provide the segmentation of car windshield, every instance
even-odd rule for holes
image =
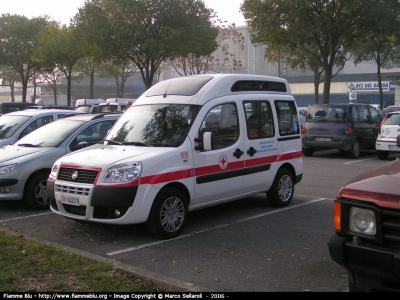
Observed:
[[[117,144],[141,146],[168,147],[177,147],[183,142],[198,110],[199,106],[192,105],[164,104],[155,104],[149,105],[133,106],[122,115],[105,139],[105,144]]]
[[[32,118],[31,116],[11,115],[9,115],[5,114],[0,117],[0,139],[5,139],[10,137],[22,126],[30,119]]]
[[[18,141],[16,145],[36,147],[57,147],[67,139],[72,134],[85,123],[85,121],[69,120],[65,119],[61,119],[41,127],[27,135]]]
[[[314,106],[310,106],[308,109],[307,114],[307,122],[346,122],[346,115],[347,107],[343,106],[326,105],[320,106],[322,105],[318,105]]]

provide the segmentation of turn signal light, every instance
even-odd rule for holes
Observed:
[[[335,231],[341,231],[341,203],[339,202],[334,202],[334,227]]]

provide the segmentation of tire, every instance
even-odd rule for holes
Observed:
[[[389,152],[385,151],[377,151],[377,155],[380,160],[386,160],[388,158],[389,154]]]
[[[26,186],[24,193],[24,200],[27,205],[31,208],[41,210],[50,209],[50,199],[47,193],[47,179],[49,174],[43,172],[36,174],[30,178]]]
[[[303,155],[309,157],[313,155],[314,153],[314,149],[312,148],[302,148],[302,151]]]
[[[347,151],[347,156],[354,159],[358,158],[360,154],[360,148],[361,150],[360,141],[357,139],[356,139],[353,144],[350,150]]]
[[[275,207],[283,207],[289,205],[293,197],[294,191],[294,182],[292,173],[288,170],[282,167],[277,173],[274,180],[273,184],[270,189],[267,193],[267,199],[270,204]]]
[[[167,188],[159,193],[155,199],[151,209],[149,217],[146,223],[147,231],[152,235],[158,238],[167,239],[175,238],[181,234],[186,224],[188,217],[188,209],[187,200],[184,194],[180,190],[173,188]]]

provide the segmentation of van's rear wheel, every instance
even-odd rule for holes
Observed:
[[[176,188],[169,188],[159,193],[154,202],[148,219],[146,223],[146,227],[149,233],[159,238],[168,239],[179,236],[183,230],[188,218],[188,209],[187,200],[184,194]]]
[[[26,186],[24,193],[24,200],[27,205],[31,208],[40,210],[49,209],[50,207],[50,199],[47,193],[47,179],[49,174],[44,172],[36,174],[30,178]]]
[[[273,184],[270,189],[267,193],[267,199],[270,204],[276,207],[283,207],[289,205],[293,197],[294,189],[294,182],[292,173],[288,169],[283,168],[278,171],[275,177]]]

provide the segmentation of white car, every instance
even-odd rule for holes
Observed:
[[[376,142],[376,147],[378,158],[383,160],[387,158],[391,153],[400,153],[400,148],[397,146],[396,141],[397,137],[400,133],[400,111],[393,111],[388,113],[381,123],[378,135]]]
[[[101,141],[118,118],[119,114],[108,115],[102,114],[81,114],[64,118],[42,127],[29,134],[14,144],[0,148],[0,200],[19,200],[23,199],[29,207],[36,209],[49,209],[50,201],[46,191],[46,183],[52,166],[55,161],[66,154],[86,147],[92,145]]]
[[[5,114],[0,117],[0,147],[12,144],[28,134],[44,125],[48,124],[63,117],[67,115],[80,114],[85,113],[72,110],[50,109],[52,110],[44,109],[27,109],[29,110],[18,111]]]

